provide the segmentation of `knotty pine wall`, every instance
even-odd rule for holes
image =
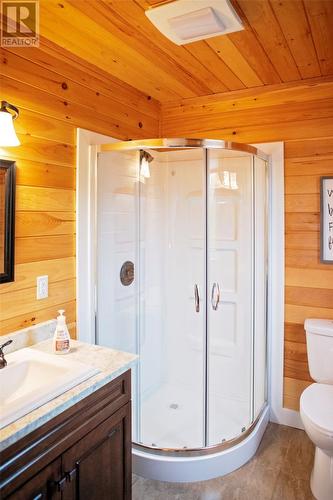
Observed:
[[[289,408],[299,410],[299,397],[304,388],[312,382],[308,369],[305,334],[303,326],[305,318],[320,318],[333,319],[333,264],[320,264],[320,177],[326,175],[333,175],[333,137],[293,141],[287,141],[285,147],[285,290],[284,393],[284,405]]]
[[[75,170],[75,135],[77,126],[122,139],[158,136],[159,103],[126,85],[113,80],[108,75],[87,66],[83,69],[78,59],[71,59],[63,52],[59,53],[50,46],[42,49],[31,49],[1,50],[0,89],[0,98],[11,102],[20,108],[20,116],[15,125],[22,145],[15,148],[0,148],[0,158],[14,159],[17,163],[17,180],[15,282],[0,285],[0,335],[56,317],[58,308],[65,309],[71,332],[75,334]],[[36,301],[36,277],[45,274],[49,275],[49,298]]]
[[[305,333],[303,328],[304,320],[309,317],[333,319],[333,265],[321,264],[319,258],[319,185],[320,176],[333,174],[333,82],[329,78],[326,82],[313,80],[307,83],[285,88],[271,86],[264,89],[235,92],[207,98],[186,99],[162,106],[162,135],[168,137],[174,136],[220,138],[237,142],[255,143],[285,140],[285,246],[286,258],[285,281],[285,323],[284,406],[293,409],[299,409],[299,397],[304,388],[311,383],[307,361]]]

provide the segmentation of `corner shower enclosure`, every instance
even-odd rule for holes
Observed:
[[[250,437],[266,406],[266,361],[267,195],[268,158],[254,147],[221,141],[188,139],[156,139],[103,145],[97,161],[97,290],[96,343],[139,354],[138,366],[132,371],[134,468],[139,473],[160,479],[190,480],[185,464],[195,467],[195,461],[205,456],[206,469],[208,456],[221,457]],[[242,464],[235,461],[231,468],[217,465],[215,473],[196,470],[195,479],[204,479],[233,469]],[[176,464],[178,473],[160,472],[169,463]]]

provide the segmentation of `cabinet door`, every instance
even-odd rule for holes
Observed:
[[[63,500],[129,500],[131,496],[131,412],[130,403],[128,403],[83,438],[66,452],[63,455],[63,470],[67,478],[67,484],[63,492]]]
[[[36,475],[13,493],[5,498],[8,500],[61,500],[61,489],[65,484],[65,482],[62,483],[59,481],[61,477],[61,459],[59,458],[43,469]]]

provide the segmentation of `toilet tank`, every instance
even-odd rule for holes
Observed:
[[[307,352],[310,375],[317,382],[322,383],[333,384],[333,320],[313,319],[306,319],[304,326],[306,332]]]

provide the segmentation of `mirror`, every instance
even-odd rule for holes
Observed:
[[[0,283],[9,282],[14,280],[14,252],[15,230],[15,162],[6,160],[0,159]]]

